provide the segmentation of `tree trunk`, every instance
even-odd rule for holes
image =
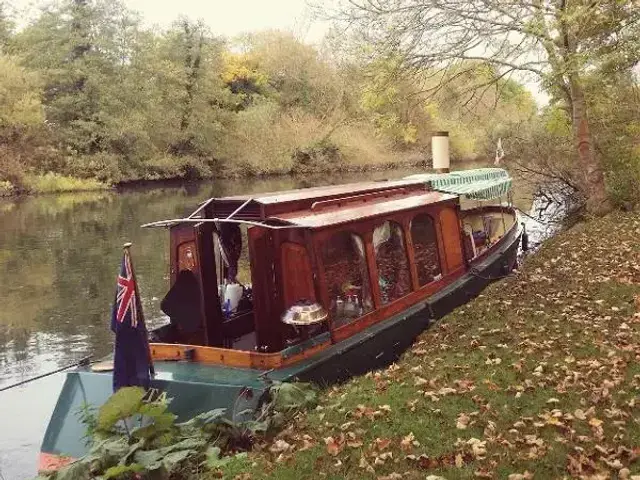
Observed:
[[[574,139],[576,143],[581,171],[583,175],[581,180],[586,198],[586,206],[588,213],[596,215],[603,215],[611,210],[611,204],[607,196],[602,168],[594,153],[583,89],[577,77],[572,75],[569,80],[572,100],[572,119]]]

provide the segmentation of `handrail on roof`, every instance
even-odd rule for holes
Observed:
[[[266,228],[275,229],[280,229],[301,228],[300,226],[291,224],[287,225],[274,225],[264,222],[245,220],[222,218],[193,218],[187,217],[185,218],[181,218],[171,219],[153,222],[141,225],[141,228],[166,228],[183,223],[190,223],[194,224],[205,223],[227,223],[244,224]],[[273,221],[284,222],[282,219],[273,219]]]
[[[205,208],[216,199],[214,198],[209,198],[209,199],[203,202],[198,206],[196,210],[195,210],[190,214],[188,218],[193,218],[197,215]]]
[[[393,195],[405,194],[408,193],[407,189],[403,187],[386,190],[377,191],[361,194],[335,198],[326,200],[315,201],[311,206],[311,211],[345,203],[361,201],[365,202],[379,198],[389,197]]]

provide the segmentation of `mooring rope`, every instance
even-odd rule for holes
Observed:
[[[90,364],[91,355],[89,355],[72,364],[68,365],[47,373],[43,374],[18,382],[17,383],[0,388],[0,392],[14,388],[36,380],[58,373],[73,367],[82,366],[86,366]]]

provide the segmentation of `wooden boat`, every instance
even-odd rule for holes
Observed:
[[[230,416],[256,406],[270,381],[304,380],[325,385],[394,361],[430,323],[477,295],[490,281],[508,274],[514,267],[523,230],[516,209],[501,200],[509,196],[511,180],[505,170],[494,168],[435,175],[419,175],[396,181],[371,182],[206,200],[190,217],[157,222],[146,226],[169,228],[171,289],[161,304],[170,322],[149,334],[156,373],[152,383],[153,392],[172,398],[170,409],[182,419],[213,408],[228,407]],[[111,393],[111,372],[97,372],[88,367],[69,372],[42,444],[40,469],[52,468],[84,453],[83,428],[74,413],[84,404],[101,405]],[[239,261],[249,263],[250,281],[242,285],[236,278]]]

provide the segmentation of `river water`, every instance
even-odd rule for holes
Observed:
[[[132,254],[148,323],[162,316],[158,306],[168,286],[168,235],[164,229],[140,229],[139,225],[151,221],[185,216],[207,197],[272,191],[353,181],[397,178],[423,170],[411,169],[301,179],[290,177],[209,182],[175,187],[129,189],[124,191],[92,192],[41,196],[0,201],[0,388],[74,362],[86,355],[103,356],[112,350],[112,335],[109,329],[110,315],[123,243],[133,241]],[[16,480],[33,477],[36,472],[39,446],[64,379],[64,373],[59,373],[49,377],[0,393],[0,480]],[[515,204],[528,212],[532,205],[531,188],[516,182]]]

